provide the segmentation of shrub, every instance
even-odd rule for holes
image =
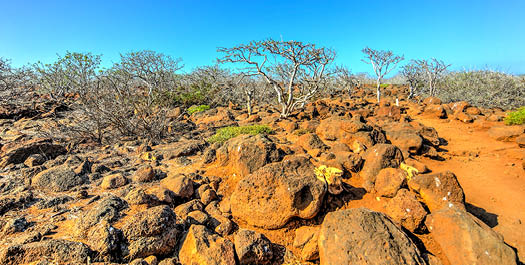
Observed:
[[[444,78],[442,88],[437,91],[437,96],[445,102],[460,101],[464,100],[474,105],[489,108],[494,107],[498,107],[506,109],[517,108],[525,105],[525,78],[500,72],[488,70],[479,70],[477,71],[471,71],[455,72],[451,73]]]
[[[222,128],[217,131],[216,134],[209,138],[208,141],[210,143],[223,143],[232,138],[245,134],[255,135],[260,134],[268,134],[272,133],[272,129],[266,125],[249,125],[251,126],[246,126],[234,127],[234,126]]]
[[[188,114],[192,115],[194,113],[202,112],[210,109],[210,106],[208,105],[198,105],[200,106],[194,105],[187,109]]]
[[[509,112],[505,118],[504,121],[506,125],[520,125],[525,124],[525,106],[523,107],[521,107],[517,110],[513,112]]]

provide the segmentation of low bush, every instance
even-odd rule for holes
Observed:
[[[194,105],[187,109],[188,114],[192,115],[194,113],[202,112],[210,109],[210,106],[208,105]]]
[[[443,78],[441,88],[436,95],[445,102],[460,101],[467,101],[474,105],[488,108],[497,107],[508,109],[517,108],[525,105],[525,78],[495,71],[487,70],[480,70],[476,71],[452,72]]]
[[[504,120],[505,124],[508,125],[520,125],[525,124],[525,105],[524,107],[520,107],[518,110],[511,112],[508,113]]]
[[[217,131],[216,134],[209,138],[208,141],[210,143],[223,143],[232,138],[245,134],[255,135],[260,134],[268,134],[272,133],[272,129],[266,125],[250,125],[248,126],[244,126],[236,127],[234,126],[222,128]]]

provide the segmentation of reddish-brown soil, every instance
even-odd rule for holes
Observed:
[[[464,191],[468,210],[486,223],[503,236],[506,243],[517,249],[521,261],[525,259],[525,172],[520,161],[525,155],[525,149],[521,148],[514,142],[502,142],[490,138],[487,133],[487,128],[497,123],[483,122],[479,125],[467,124],[454,120],[420,119],[415,119],[427,126],[435,127],[441,137],[449,143],[443,147],[448,152],[443,152],[444,161],[425,159],[420,160],[434,171],[440,171],[449,170],[454,172]]]

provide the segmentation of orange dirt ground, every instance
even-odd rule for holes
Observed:
[[[521,148],[514,142],[502,142],[490,138],[487,133],[487,127],[495,123],[484,122],[486,126],[482,126],[475,124],[467,124],[454,120],[419,119],[415,119],[427,126],[435,127],[441,138],[443,138],[449,143],[442,148],[448,150],[444,161],[439,161],[428,159],[420,160],[435,172],[447,170],[454,172],[464,191],[468,210],[486,223],[503,236],[506,243],[517,249],[520,260],[524,261],[525,255],[525,172],[520,161],[525,155],[525,149]]]

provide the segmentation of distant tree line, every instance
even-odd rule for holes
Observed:
[[[245,107],[249,116],[257,104],[274,104],[283,118],[304,107],[306,103],[318,97],[336,93],[352,94],[355,89],[374,83],[377,102],[381,100],[385,82],[406,85],[408,100],[428,96],[437,96],[446,101],[467,100],[476,105],[487,107],[515,108],[524,105],[525,78],[491,70],[449,71],[450,64],[437,59],[414,59],[401,66],[397,75],[386,79],[405,59],[403,55],[397,55],[387,50],[377,50],[367,47],[362,50],[364,63],[370,64],[375,76],[362,73],[353,74],[348,67],[333,65],[337,54],[334,50],[314,44],[295,41],[279,41],[268,39],[235,46],[217,48],[220,55],[215,65],[198,67],[185,74],[182,59],[147,50],[121,54],[120,60],[108,68],[101,68],[101,56],[88,53],[69,52],[58,56],[55,62],[47,64],[39,62],[19,68],[12,67],[8,59],[0,58],[0,91],[8,91],[15,88],[32,87],[56,100],[76,94],[75,110],[79,113],[75,130],[101,143],[107,137],[108,127],[115,128],[120,136],[136,136],[154,139],[163,138],[170,129],[165,117],[174,106],[186,109],[191,106],[204,104],[214,106],[233,104]]]

